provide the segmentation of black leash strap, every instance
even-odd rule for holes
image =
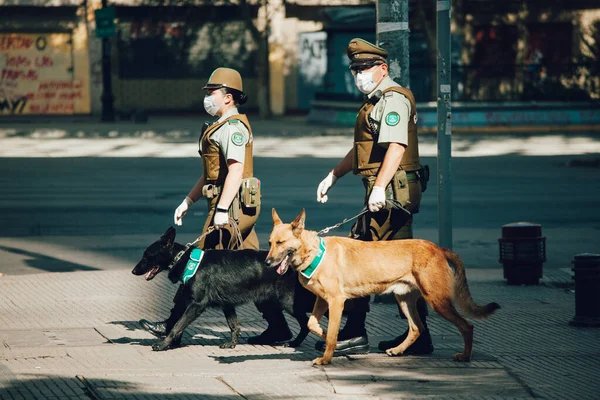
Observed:
[[[327,233],[331,230],[338,228],[346,223],[358,218],[369,212],[367,205],[361,210],[361,212],[354,216],[349,218],[347,218],[340,222],[332,226],[327,227],[319,231],[316,235],[319,235]],[[406,213],[409,215],[412,214],[402,206],[401,203],[396,200],[392,199],[387,199],[385,208],[391,210],[399,210]]]

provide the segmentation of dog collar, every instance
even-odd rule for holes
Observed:
[[[181,278],[181,282],[184,284],[188,282],[195,274],[204,255],[204,251],[198,248],[192,250],[190,254],[190,258],[187,263],[184,271]]]
[[[303,276],[310,280],[314,273],[321,263],[326,251],[324,240],[320,236],[320,240],[319,249],[317,255],[308,267],[300,272]]]

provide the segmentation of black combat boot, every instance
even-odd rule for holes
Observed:
[[[425,355],[433,353],[434,348],[426,320],[427,314],[427,307],[425,302],[421,297],[417,303],[417,308],[419,316],[424,326],[424,330],[413,344],[407,348],[403,355]],[[378,344],[378,348],[383,351],[384,351],[397,346],[405,340],[408,334],[408,329],[405,333],[389,341],[382,341]]]
[[[368,338],[365,326],[366,311],[353,311],[348,313],[347,320],[343,329],[339,332],[336,347],[334,351],[334,355],[361,354],[369,353],[370,349]],[[315,350],[324,351],[326,347],[325,341],[320,340],[315,343]]]
[[[279,304],[271,301],[256,304],[257,309],[262,313],[264,318],[268,323],[267,329],[259,335],[248,338],[247,343],[254,345],[280,345],[291,340],[293,336],[290,330]]]
[[[143,329],[157,337],[166,337],[173,328],[175,324],[183,315],[187,307],[187,299],[182,295],[179,289],[174,299],[175,302],[173,307],[170,312],[170,316],[167,320],[156,322],[149,321],[145,319],[139,320],[139,323]]]
[[[167,336],[167,321],[152,322],[145,319],[140,319],[139,323],[142,328],[150,333],[155,336],[161,338]]]

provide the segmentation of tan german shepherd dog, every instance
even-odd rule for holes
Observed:
[[[473,326],[458,313],[454,305],[454,299],[468,316],[479,319],[489,317],[499,306],[496,302],[481,306],[473,302],[468,286],[463,262],[456,253],[425,240],[412,239],[370,242],[341,237],[324,237],[325,253],[320,264],[309,279],[299,273],[299,281],[306,288],[314,293],[317,297],[308,325],[309,330],[326,341],[326,348],[323,356],[313,360],[314,365],[330,364],[335,348],[345,300],[383,293],[393,293],[408,321],[409,333],[405,341],[396,347],[385,350],[389,356],[400,355],[418,338],[423,327],[417,311],[416,302],[421,295],[434,310],[457,327],[464,339],[464,351],[454,355],[454,360],[465,362],[471,361],[473,341]],[[276,268],[279,274],[284,274],[290,266],[298,272],[306,270],[318,254],[321,239],[315,231],[304,230],[306,214],[304,208],[292,224],[283,224],[273,207],[272,215],[274,226],[270,238],[270,247],[266,262]],[[328,331],[324,331],[319,322],[329,307]]]

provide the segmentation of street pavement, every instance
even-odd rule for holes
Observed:
[[[600,151],[600,137],[580,133],[461,135],[453,138],[456,213],[454,249],[465,257],[471,294],[477,303],[498,302],[502,308],[488,320],[475,322],[474,361],[465,364],[452,361],[452,355],[462,349],[462,340],[456,328],[432,312],[428,320],[436,351],[430,356],[389,357],[377,349],[377,343],[405,331],[406,324],[393,304],[373,303],[366,323],[372,350],[370,354],[335,358],[331,366],[313,367],[310,361],[318,355],[312,333],[299,349],[246,345],[246,339],[267,327],[252,304],[237,309],[243,335],[236,349],[221,349],[217,346],[230,335],[221,310],[208,310],[185,331],[183,347],[162,353],[150,350],[155,339],[136,325],[139,318],[160,319],[167,317],[176,287],[162,274],[149,283],[130,273],[137,257],[171,223],[172,205],[197,173],[186,169],[194,156],[200,121],[189,118],[161,118],[142,126],[125,122],[105,125],[86,120],[0,124],[0,221],[0,340],[0,399],[405,399],[428,398],[461,399],[597,399],[600,392],[600,328],[573,327],[567,324],[575,315],[575,296],[570,260],[580,252],[600,252],[598,202],[600,194],[600,169],[594,166]],[[330,202],[319,209],[312,203],[314,187],[334,161],[348,150],[351,138],[345,129],[306,125],[299,116],[275,121],[257,121],[253,126],[256,133],[257,165],[266,187],[282,189],[265,197],[264,211],[275,205],[284,219],[292,219],[302,206],[307,208],[309,228],[318,229],[347,217],[358,195],[356,180],[344,179],[335,186]],[[496,257],[501,224],[528,218],[541,223],[548,240],[548,261],[539,285],[507,286]],[[416,236],[435,241],[435,176],[417,219]],[[204,214],[199,209],[187,217],[177,236],[182,243],[191,239]],[[435,135],[422,136],[422,152],[428,164],[435,166]],[[257,229],[262,243],[266,244],[270,221],[266,213]],[[287,318],[294,333],[299,331],[294,319]],[[526,174],[508,171],[510,163]],[[274,168],[280,172],[280,178],[267,174]],[[150,187],[160,181],[161,191]]]

